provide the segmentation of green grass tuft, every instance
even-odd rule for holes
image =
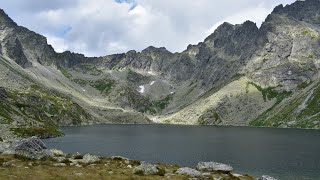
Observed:
[[[264,101],[269,101],[275,98],[277,99],[277,104],[281,102],[284,99],[288,97],[292,94],[292,92],[284,91],[280,92],[274,89],[277,87],[271,87],[263,88],[252,82],[247,83],[254,86],[262,93]]]
[[[58,68],[58,69],[65,77],[70,79],[71,77],[72,79],[72,75],[67,71],[68,70],[63,67],[59,65]]]

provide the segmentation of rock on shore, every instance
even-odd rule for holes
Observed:
[[[142,162],[141,165],[138,166],[133,169],[133,173],[135,174],[148,175],[154,175],[158,173],[159,173],[158,166],[148,163],[144,162]]]
[[[179,168],[176,173],[177,174],[183,175],[187,175],[191,177],[198,177],[202,176],[202,173],[201,172],[191,168],[187,167],[182,167],[184,168]]]
[[[25,139],[17,140],[8,143],[4,143],[0,144],[0,151],[2,154],[13,155],[17,155],[22,156],[26,158],[40,160],[38,159],[48,158],[53,156],[53,153],[49,150],[47,148],[45,144],[37,137],[33,137]]]
[[[214,171],[218,171],[226,173],[229,173],[234,170],[233,169],[230,165],[223,164],[215,162],[199,162],[197,166],[197,169],[203,171],[208,171],[212,172]]]

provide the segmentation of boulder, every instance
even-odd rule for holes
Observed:
[[[114,160],[123,160],[125,161],[130,160],[128,158],[120,156],[112,156],[111,159]]]
[[[53,157],[54,160],[58,162],[63,162],[67,160],[65,157]]]
[[[263,176],[257,179],[258,180],[277,180],[277,179],[267,175],[263,175]]]
[[[229,173],[234,169],[229,165],[223,164],[215,162],[199,162],[196,168],[198,169],[196,170],[205,171],[212,172],[217,171],[225,173]]]
[[[83,157],[82,162],[86,163],[87,164],[94,163],[100,161],[100,158],[97,156],[89,154],[85,154]]]
[[[50,151],[52,152],[54,156],[64,156],[64,155],[63,151],[56,149],[51,149]]]
[[[55,167],[63,167],[68,166],[64,163],[56,163],[52,165]]]
[[[198,177],[202,176],[202,173],[200,171],[187,167],[182,167],[184,168],[179,168],[176,172],[176,174],[182,175],[186,175],[192,177]]]
[[[37,160],[52,157],[53,155],[53,153],[49,150],[47,148],[43,142],[37,137],[32,137],[30,138],[23,139],[19,140],[16,140],[3,146],[4,148],[3,154],[9,154],[22,156],[31,159],[35,159]]]
[[[201,174],[203,175],[201,176],[207,177],[211,176],[211,173],[207,172],[205,172]]]
[[[6,151],[9,147],[11,145],[8,143],[0,143],[0,154],[1,154]]]
[[[142,162],[141,165],[138,166],[133,169],[133,173],[135,174],[144,175],[155,175],[159,173],[159,171],[157,165],[149,164],[151,163]]]

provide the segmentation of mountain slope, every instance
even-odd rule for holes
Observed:
[[[319,103],[318,98],[320,51],[320,1],[316,0],[297,1],[287,6],[277,6],[260,28],[250,21],[237,25],[224,23],[218,27],[214,33],[197,45],[189,45],[186,50],[180,53],[172,53],[163,48],[148,47],[141,52],[131,51],[126,53],[97,57],[88,57],[70,52],[56,53],[51,46],[47,44],[46,38],[14,23],[2,10],[0,13],[0,70],[2,93],[1,103],[10,105],[0,113],[2,129],[26,127],[25,122],[31,126],[43,128],[50,124],[55,133],[57,125],[75,125],[97,123],[151,123],[150,119],[156,122],[166,123],[256,126],[319,128]],[[54,106],[57,110],[50,113],[49,104]],[[30,108],[20,107],[21,102]],[[25,113],[26,108],[29,112]]]
[[[215,93],[204,97],[196,103],[191,105],[185,109],[161,119],[168,123],[176,122],[206,124],[245,125],[284,127],[290,127],[319,128],[319,119],[315,116],[318,110],[311,111],[303,116],[293,113],[288,112],[283,115],[281,111],[274,111],[287,107],[290,101],[296,102],[298,106],[305,101],[311,92],[305,92],[300,87],[307,86],[316,86],[319,79],[319,46],[320,48],[319,9],[320,5],[319,1],[311,0],[307,1],[298,1],[291,5],[285,7],[279,6],[269,15],[258,31],[258,37],[255,42],[261,43],[259,49],[253,53],[251,57],[239,72],[240,81],[236,80]],[[313,108],[320,107],[316,95],[310,95],[313,100]],[[249,89],[253,87],[260,94],[260,98],[255,92],[251,95]],[[273,117],[272,120],[265,119],[267,114]],[[290,106],[292,112],[294,107]],[[310,108],[305,106],[301,105],[304,108]],[[298,101],[299,94],[301,97]]]

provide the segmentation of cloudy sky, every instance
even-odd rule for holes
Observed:
[[[4,9],[9,16],[20,25],[24,26],[47,37],[49,43],[59,52],[67,50],[84,54],[88,56],[97,56],[115,53],[125,52],[132,49],[139,51],[151,45],[158,47],[164,47],[173,52],[181,51],[185,49],[188,44],[196,44],[212,33],[217,26],[226,21],[234,24],[238,24],[248,20],[254,21],[259,26],[276,5],[281,4],[286,4],[294,2],[296,0],[186,0],[49,0],[0,0],[0,8]]]

